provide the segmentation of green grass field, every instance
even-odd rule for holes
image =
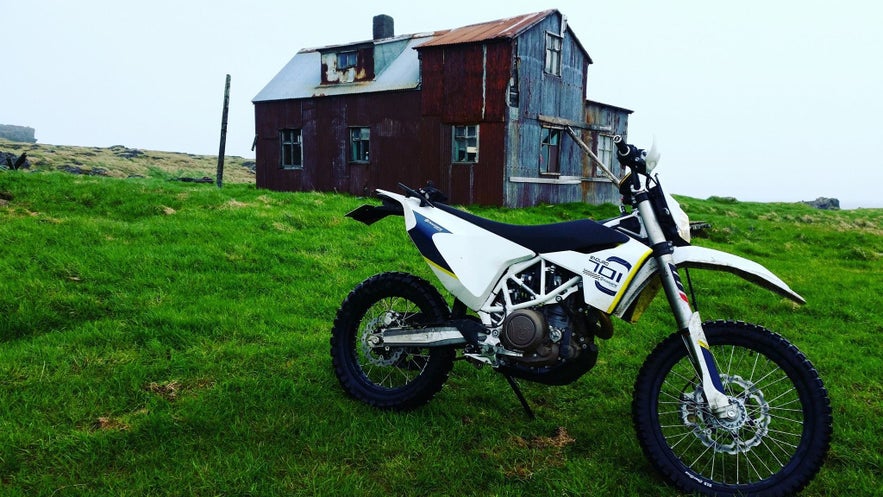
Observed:
[[[217,187],[170,182],[158,177],[127,179],[0,171],[0,496],[76,496],[473,495],[480,496],[675,495],[646,462],[632,432],[630,409],[632,383],[645,356],[674,326],[661,297],[636,326],[615,320],[616,336],[602,344],[597,368],[570,387],[522,386],[538,417],[528,421],[502,377],[458,361],[448,384],[429,405],[409,413],[378,412],[346,397],[330,369],[329,331],[338,305],[357,282],[380,271],[399,270],[431,276],[396,217],[366,227],[343,216],[365,200],[337,194],[263,192],[244,182]],[[703,318],[737,318],[761,324],[786,336],[806,353],[825,379],[835,411],[834,443],[825,466],[803,495],[880,495],[883,466],[883,361],[881,299],[883,292],[883,210],[821,211],[795,204],[762,204],[681,198],[691,219],[711,222],[713,230],[695,243],[736,253],[766,265],[809,301],[803,308],[730,275],[692,271]],[[599,218],[614,215],[614,206],[567,205],[515,210],[481,208],[473,212],[507,222],[538,223],[589,216]]]

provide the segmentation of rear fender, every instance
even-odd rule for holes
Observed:
[[[378,190],[378,195],[382,201],[382,205],[363,205],[356,209],[346,214],[346,216],[361,222],[367,225],[370,225],[390,215],[397,216],[404,216],[403,204],[395,199],[382,195]]]

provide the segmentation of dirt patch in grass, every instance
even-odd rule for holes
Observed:
[[[156,394],[171,402],[176,401],[181,389],[181,385],[177,380],[173,380],[165,383],[150,382],[145,388],[146,391]]]

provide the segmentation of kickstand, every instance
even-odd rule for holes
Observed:
[[[529,419],[534,420],[535,417],[534,413],[522,393],[517,383],[512,377],[508,375],[504,375],[504,376],[521,404],[525,412]]]

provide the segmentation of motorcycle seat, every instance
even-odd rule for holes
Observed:
[[[538,253],[547,253],[565,251],[574,251],[582,253],[590,253],[616,246],[626,242],[629,238],[624,234],[607,227],[593,220],[585,219],[540,225],[515,225],[493,221],[455,208],[436,201],[435,207]]]

